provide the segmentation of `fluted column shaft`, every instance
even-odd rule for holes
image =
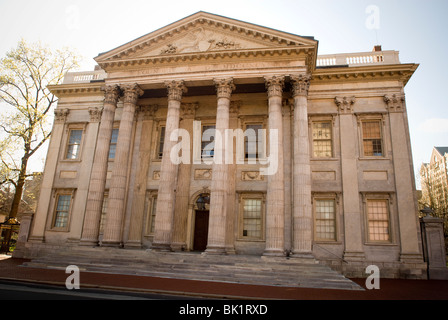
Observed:
[[[230,184],[228,175],[229,167],[225,162],[225,131],[229,128],[229,124],[230,114],[229,116],[231,94],[235,87],[232,79],[215,80],[217,92],[217,105],[216,128],[216,135],[220,134],[221,139],[221,143],[215,138],[214,161],[212,167],[212,175],[211,190],[210,207],[209,230],[207,248],[206,253],[224,254],[226,243],[226,229],[227,209],[228,191]]]
[[[311,180],[310,159],[308,127],[307,101],[310,82],[310,75],[300,75],[298,76],[291,76],[292,86],[292,90],[294,101],[294,141],[293,196],[294,200],[293,211],[293,240],[292,255],[298,257],[312,257],[313,224],[311,200]]]
[[[155,231],[152,248],[157,250],[170,251],[171,240],[173,225],[173,217],[175,205],[176,191],[176,178],[178,169],[178,165],[171,161],[170,154],[177,141],[170,141],[171,133],[179,128],[180,109],[182,96],[186,89],[183,81],[172,81],[166,83],[168,90],[168,110],[166,123],[165,136],[162,161],[161,166],[160,177],[155,224]]]
[[[122,242],[122,227],[125,208],[125,198],[127,186],[128,167],[130,150],[132,143],[132,133],[135,116],[135,112],[137,100],[144,93],[136,84],[123,87],[124,95],[124,106],[120,124],[113,170],[111,184],[109,191],[109,200],[106,215],[106,223],[102,243],[103,246],[119,246]]]
[[[115,112],[121,92],[118,86],[109,86],[104,88],[105,94],[105,98],[98,135],[93,166],[90,181],[88,197],[86,205],[86,210],[84,220],[82,235],[80,245],[98,245],[99,228],[103,203],[107,173],[109,150],[113,127]]]
[[[283,135],[282,97],[284,82],[284,77],[274,76],[266,79],[266,84],[268,93],[269,115],[268,125],[269,127],[269,137],[273,134],[272,130],[277,130],[278,142],[270,140],[269,147],[272,153],[273,147],[272,143],[277,143],[278,157],[277,155],[278,165],[278,169],[274,174],[268,175],[267,197],[266,206],[266,245],[264,255],[270,255],[279,256],[284,255],[284,213],[285,209],[284,196],[284,178]]]

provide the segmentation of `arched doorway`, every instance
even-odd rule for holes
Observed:
[[[210,195],[209,193],[201,193],[197,198],[195,202],[194,208],[195,212],[194,231],[193,244],[193,251],[205,251],[207,246],[208,237],[209,221]]]

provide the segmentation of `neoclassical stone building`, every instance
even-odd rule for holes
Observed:
[[[125,249],[175,251],[202,251],[209,254],[238,254],[311,258],[330,264],[347,274],[364,269],[366,265],[377,264],[384,271],[383,276],[424,275],[411,152],[404,88],[419,65],[412,63],[400,63],[397,51],[383,51],[377,46],[373,52],[318,56],[318,41],[311,37],[304,37],[203,12],[199,12],[95,57],[98,67],[94,72],[67,73],[63,84],[50,88],[59,98],[38,207],[32,221],[28,236],[16,252],[23,257],[35,257],[45,250],[69,246],[121,247]],[[227,137],[228,144],[218,143],[217,133]]]

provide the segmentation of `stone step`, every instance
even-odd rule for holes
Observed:
[[[363,290],[359,286],[327,266],[319,264],[312,259],[290,259],[282,257],[268,257],[233,255],[220,256],[216,255],[206,255],[194,253],[168,253],[139,250],[131,250],[108,248],[94,248],[75,247],[55,252],[51,252],[22,265],[26,267],[64,269],[69,265],[76,265],[83,271],[172,278],[208,281],[215,281],[276,286],[320,288],[352,290]]]

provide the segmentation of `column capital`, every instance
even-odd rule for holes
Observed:
[[[391,112],[404,112],[404,106],[405,96],[403,95],[398,94],[393,94],[391,95],[385,95],[383,98],[387,106],[388,111]]]
[[[144,91],[137,85],[139,84],[132,84],[128,85],[120,86],[124,94],[124,103],[129,103],[135,105],[136,105],[138,98],[143,95]]]
[[[102,109],[91,107],[93,108],[89,108],[88,113],[89,111],[90,118],[90,122],[99,122],[101,121]]]
[[[65,123],[68,115],[70,111],[69,109],[55,109],[54,114],[55,114],[55,118],[54,122],[57,123]]]
[[[352,113],[353,109],[352,108],[353,104],[356,102],[356,98],[353,96],[351,97],[336,97],[334,101],[338,108],[339,113],[342,114],[346,113],[344,114]]]
[[[233,78],[228,78],[224,79],[214,79],[215,86],[217,91],[217,95],[218,99],[221,98],[226,98],[230,99],[232,93],[235,89],[236,88],[233,82]]]
[[[285,77],[283,76],[272,76],[268,77],[265,77],[266,88],[267,88],[269,98],[274,97],[282,97],[284,84]]]
[[[143,115],[143,120],[150,120],[154,118],[155,114],[159,107],[158,105],[139,105],[139,107],[138,112]]]
[[[105,92],[105,98],[104,102],[110,104],[116,105],[118,102],[119,97],[120,99],[121,92],[120,87],[117,85],[109,85],[102,88],[103,89],[101,90]]]
[[[199,107],[198,103],[184,103],[186,104],[181,104],[181,109],[182,113],[181,114],[181,118],[185,119],[189,118],[190,119],[194,118],[195,116],[196,111]]]
[[[309,91],[311,75],[309,74],[299,74],[297,75],[290,75],[290,77],[292,85],[292,95],[293,97],[300,96],[307,96]]]
[[[171,100],[181,101],[183,93],[186,93],[188,89],[185,85],[183,80],[178,81],[174,80],[170,81],[166,81],[165,84],[168,90],[168,99]]]

